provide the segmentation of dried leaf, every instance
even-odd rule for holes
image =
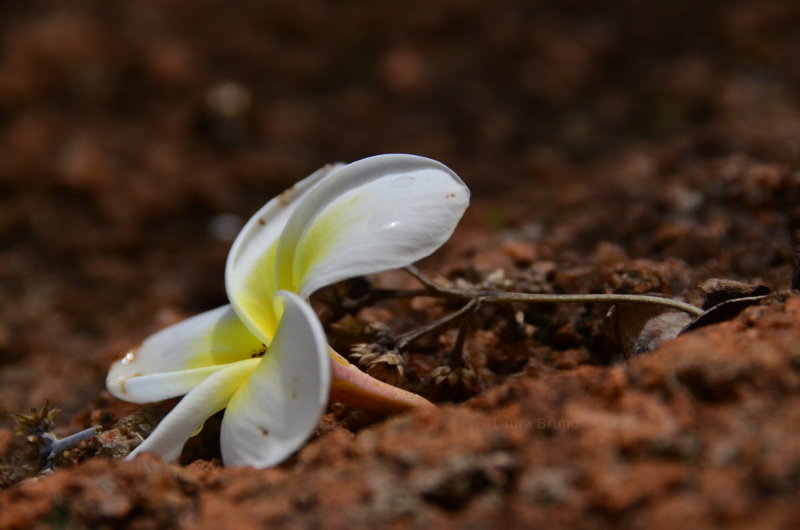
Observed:
[[[771,293],[771,289],[764,285],[752,285],[732,280],[712,279],[701,283],[700,288],[707,293],[707,301],[702,307],[707,310],[686,326],[680,333],[683,333],[709,325],[729,320],[735,317],[746,307],[757,304]]]
[[[688,314],[655,306],[640,304],[618,304],[613,307],[612,320],[620,344],[626,357],[637,355],[655,350],[662,342],[676,337],[687,325],[692,320]]]
[[[698,286],[706,295],[706,301],[703,305],[703,309],[707,310],[730,300],[764,296],[770,293],[771,289],[764,285],[753,285],[738,281],[726,279],[713,278],[703,282]]]
[[[769,295],[765,294],[763,295],[728,300],[721,303],[704,312],[682,330],[681,333],[697,329],[705,326],[722,322],[732,319],[738,315],[742,310],[749,306],[757,304]]]

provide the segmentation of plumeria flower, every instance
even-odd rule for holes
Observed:
[[[226,265],[226,289],[230,304],[185,320],[154,334],[111,366],[106,386],[117,398],[142,404],[186,395],[128,458],[142,452],[155,452],[167,460],[176,460],[186,440],[201,428],[205,419],[225,408],[221,429],[221,450],[224,464],[266,467],[280,462],[301,446],[313,431],[330,398],[358,406],[388,412],[432,405],[421,397],[371,378],[328,347],[324,332],[307,299],[320,288],[348,278],[406,266],[430,254],[448,239],[469,202],[469,191],[455,173],[436,161],[412,155],[380,155],[346,165],[338,164],[322,168],[269,202],[251,218],[233,243]]]

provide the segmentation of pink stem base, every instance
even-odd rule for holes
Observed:
[[[330,393],[330,402],[338,401],[359,408],[389,414],[393,414],[421,408],[436,408],[435,405],[421,396],[375,379],[351,364],[339,354],[331,350],[331,365],[332,379]]]

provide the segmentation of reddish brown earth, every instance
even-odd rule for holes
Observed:
[[[220,2],[98,3],[0,2],[0,528],[59,527],[398,527],[797,528],[800,467],[800,299],[790,288],[794,248],[800,240],[800,6],[791,0],[669,3],[501,2],[490,10],[476,2],[243,2],[231,8]],[[363,367],[435,401],[441,409],[383,418],[333,404],[310,443],[275,470],[227,469],[220,466],[214,420],[188,445],[178,466],[148,456],[122,463],[135,432],[150,429],[170,403],[144,409],[114,400],[102,387],[109,363],[156,329],[224,302],[223,265],[234,228],[269,198],[327,161],[347,161],[382,152],[410,152],[437,158],[454,168],[473,190],[473,204],[450,243],[420,266],[430,276],[464,285],[530,292],[662,293],[702,304],[701,282],[717,277],[771,286],[773,294],[734,318],[668,340],[652,353],[626,358],[606,305],[486,305],[472,318],[462,356],[453,354],[455,327],[422,337],[402,351],[403,378],[389,362]],[[413,330],[459,307],[429,298],[376,303],[348,314],[347,302],[375,286],[415,286],[402,272],[328,288],[314,302],[337,349]],[[98,424],[105,433],[61,456],[54,472],[40,474],[27,439],[14,435],[12,414],[41,408],[47,400],[62,411],[55,421],[59,437]],[[627,322],[642,317],[636,310],[622,314]]]

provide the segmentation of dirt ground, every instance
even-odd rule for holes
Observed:
[[[79,0],[0,3],[0,528],[302,527],[471,528],[799,528],[796,501],[800,487],[800,295],[790,289],[800,225],[800,8],[795,0],[679,1],[665,3],[508,0],[491,4],[463,0],[411,1],[142,2],[108,3]],[[457,171],[472,190],[473,202],[450,243],[419,266],[431,277],[455,285],[537,293],[658,293],[704,304],[703,282],[714,277],[769,286],[773,293],[732,317],[663,342],[653,352],[636,355],[626,349],[625,325],[647,320],[640,309],[599,304],[559,305],[491,304],[473,314],[460,352],[457,325],[422,337],[399,352],[399,362],[363,362],[365,371],[431,398],[441,408],[386,418],[332,404],[311,441],[285,464],[269,470],[221,467],[214,420],[187,445],[179,466],[148,455],[122,463],[132,432],[151,428],[171,403],[143,407],[119,402],[103,389],[109,364],[158,328],[226,302],[223,281],[225,255],[237,229],[261,204],[321,165],[387,152],[408,152],[439,159]],[[413,277],[394,272],[330,287],[313,300],[335,348],[347,354],[353,344],[395,338],[460,307],[432,298],[381,301],[355,311],[348,302],[378,286],[415,286]],[[105,432],[60,457],[53,472],[41,473],[30,442],[14,433],[14,415],[48,403],[61,410],[54,423],[59,437],[98,424]]]

